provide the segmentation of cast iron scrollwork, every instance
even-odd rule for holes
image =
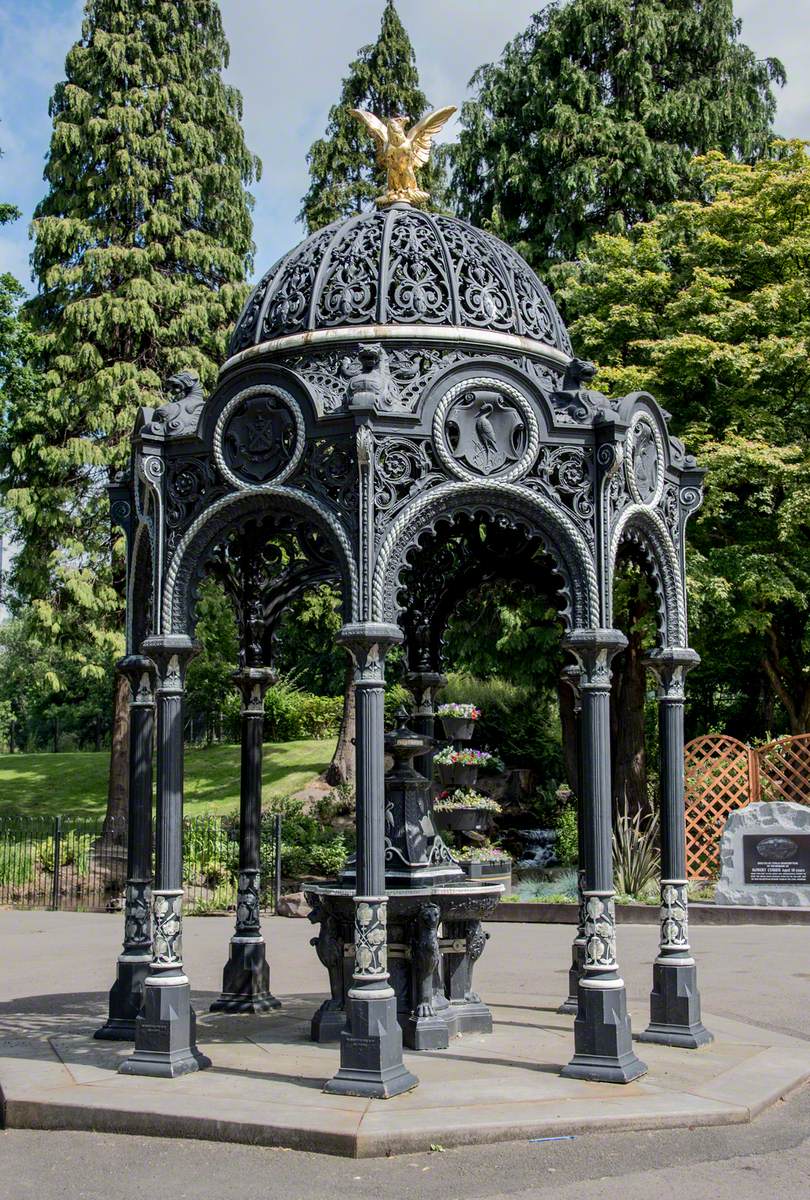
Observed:
[[[414,208],[397,214],[397,218],[391,229],[388,249],[389,257],[389,269],[385,311],[395,313],[398,321],[453,324],[452,291],[442,246],[431,219]]]

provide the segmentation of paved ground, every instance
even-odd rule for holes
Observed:
[[[280,1200],[319,1200],[344,1196],[409,1198],[498,1197],[627,1200],[659,1194],[685,1200],[761,1200],[765,1188],[782,1200],[805,1200],[810,1193],[810,1095],[806,1090],[745,1126],[636,1134],[594,1134],[561,1142],[520,1142],[359,1162],[252,1147],[91,1134],[13,1131],[0,1135],[0,1200],[133,1198],[155,1188],[177,1200],[229,1197],[249,1191],[252,1197]],[[807,930],[739,927],[694,930],[706,1008],[809,1041]],[[117,948],[120,919],[101,916],[0,913],[1,1012],[41,1006],[42,995],[65,996],[80,978],[83,991],[103,993]],[[558,927],[492,926],[493,940],[479,966],[479,990],[520,993],[529,1001],[555,988],[563,993],[570,930]],[[274,952],[274,981],[279,990],[309,992],[320,986],[307,943],[311,930],[304,922],[268,921],[268,933]],[[187,922],[187,964],[194,986],[206,991],[215,991],[229,930],[227,921],[198,919]],[[644,1002],[656,930],[639,926],[620,929],[620,954],[633,1005]]]

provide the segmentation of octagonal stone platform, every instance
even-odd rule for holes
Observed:
[[[572,1052],[571,1018],[557,1014],[551,997],[534,1007],[522,996],[490,995],[495,1023],[493,1035],[457,1037],[446,1051],[406,1055],[407,1065],[420,1077],[420,1088],[388,1102],[329,1096],[320,1089],[337,1064],[337,1049],[308,1041],[309,1020],[320,996],[285,996],[283,1009],[261,1016],[208,1015],[199,1001],[199,1045],[215,1064],[209,1071],[171,1081],[117,1075],[117,1066],[130,1050],[127,1045],[93,1041],[92,999],[86,996],[63,997],[60,1013],[5,1015],[0,1043],[0,1086],[6,1127],[57,1128],[210,1139],[312,1150],[360,1158],[479,1143],[597,1132],[743,1123],[810,1078],[810,1055],[806,1042],[707,1013],[706,1022],[716,1034],[715,1044],[696,1052],[646,1045],[642,1049],[650,1074],[624,1087],[561,1079],[558,1073]],[[642,1028],[643,1013],[634,1011],[634,1029]]]

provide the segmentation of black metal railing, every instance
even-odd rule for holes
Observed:
[[[108,911],[122,908],[127,864],[127,823],[104,820],[100,818],[0,816],[0,906],[75,911]],[[206,816],[185,818],[183,834],[183,866],[184,906],[187,913],[224,910],[235,906],[239,854],[238,823],[232,818]],[[282,820],[280,814],[266,818],[262,825],[261,860],[264,908],[275,909],[280,891]]]

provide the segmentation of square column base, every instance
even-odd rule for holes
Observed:
[[[191,1073],[211,1066],[211,1061],[196,1048],[196,1018],[190,1000],[190,986],[186,976],[172,976],[164,979],[149,977],[144,988],[144,1008],[136,1021],[135,1052],[120,1065],[119,1072],[125,1074],[172,1078]]]
[[[651,1042],[683,1048],[695,1049],[713,1042],[713,1036],[701,1022],[700,997],[697,984],[696,967],[695,963],[680,963],[663,961],[655,962],[653,970],[653,988],[650,998],[650,1023],[644,1031],[634,1036],[638,1042]]]
[[[561,1014],[570,1014],[575,1015],[578,1011],[578,983],[584,972],[584,962],[585,948],[583,942],[575,941],[572,945],[572,962],[569,971],[568,996],[564,1002],[558,1007],[557,1012]]]
[[[311,1019],[310,1032],[310,1040],[317,1043],[322,1044],[339,1041],[342,1034],[347,1028],[347,1016],[345,1008],[336,1006],[334,1001],[330,999],[323,1002]]]
[[[575,1055],[560,1073],[563,1077],[602,1082],[626,1084],[647,1073],[647,1067],[633,1052],[630,1020],[627,1013],[625,988],[622,982],[613,987],[589,987],[581,980],[578,989],[578,1011],[574,1026],[575,1034]]]
[[[325,1083],[324,1091],[328,1093],[385,1099],[407,1092],[417,1086],[419,1080],[407,1070],[402,1060],[402,1034],[397,1018],[396,996],[391,988],[381,995],[367,996],[360,991],[350,994],[350,1029],[341,1033],[341,1064],[337,1074]]]
[[[269,991],[269,966],[266,960],[266,945],[263,939],[245,940],[234,938],[230,944],[230,957],[223,970],[223,986],[221,996],[210,1005],[210,1012],[251,1013],[264,1013],[281,1007],[281,1002]]]
[[[136,1020],[143,1004],[144,986],[150,972],[151,953],[140,955],[120,955],[117,964],[117,977],[109,992],[108,1017],[104,1025],[94,1032],[94,1038],[98,1040],[134,1041],[135,1037]]]

